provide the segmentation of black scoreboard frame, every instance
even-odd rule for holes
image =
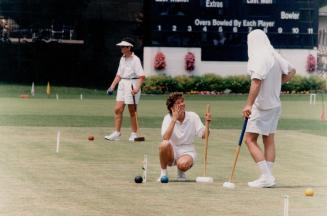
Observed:
[[[318,45],[318,15],[319,5],[317,0],[210,0],[144,0],[145,30],[144,45],[151,47],[201,47],[201,57],[203,61],[247,61],[247,56],[246,37],[249,31],[259,28],[265,31],[270,39],[274,47],[278,49],[312,49]]]

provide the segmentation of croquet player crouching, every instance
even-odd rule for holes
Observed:
[[[261,173],[260,177],[256,180],[248,182],[248,186],[257,188],[270,187],[275,185],[275,179],[272,174],[272,169],[275,159],[275,146],[274,135],[277,129],[278,120],[281,113],[281,104],[280,100],[281,84],[290,80],[295,73],[294,67],[279,54],[273,48],[266,34],[261,30],[256,29],[248,34],[248,55],[249,59],[248,64],[248,72],[251,77],[251,84],[247,102],[242,111],[244,117],[249,118],[246,131],[245,141],[249,151]],[[264,151],[262,151],[258,145],[258,138],[261,134],[264,146]]]
[[[191,168],[196,158],[196,151],[193,143],[196,136],[204,138],[205,131],[205,127],[200,118],[197,114],[193,112],[185,111],[185,104],[183,95],[180,93],[172,93],[167,97],[166,105],[169,112],[164,118],[162,125],[161,132],[163,140],[160,144],[159,151],[161,169],[161,173],[158,180],[159,182],[162,176],[167,176],[167,166],[177,166],[177,181],[185,181],[186,177],[185,172]],[[211,113],[205,113],[205,121],[211,121]]]

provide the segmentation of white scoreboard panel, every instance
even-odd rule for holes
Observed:
[[[244,61],[247,59],[246,50],[246,36],[251,30],[259,28],[266,32],[272,43],[275,48],[292,49],[311,49],[317,46],[318,40],[317,34],[318,30],[318,0],[205,0],[144,0],[145,20],[145,45],[159,47],[202,47],[202,60],[207,61]]]

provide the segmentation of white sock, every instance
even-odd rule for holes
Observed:
[[[185,172],[184,172],[177,168],[177,175],[179,176],[183,176]]]
[[[267,160],[267,164],[270,171],[272,174],[272,170],[273,168],[274,162],[268,161]]]
[[[263,175],[267,177],[272,177],[272,175],[269,168],[267,163],[266,160],[264,160],[259,162],[258,161],[257,165],[262,175]]]
[[[167,169],[162,169],[161,167],[161,172],[160,176],[166,176],[167,174]]]

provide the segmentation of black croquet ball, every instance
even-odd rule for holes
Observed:
[[[169,181],[169,180],[168,176],[162,176],[160,179],[161,183],[168,183]]]
[[[143,180],[142,176],[136,176],[134,180],[135,180],[135,183],[142,183],[143,181]]]
[[[107,91],[107,95],[111,96],[112,94],[113,96],[113,90],[109,89]]]

